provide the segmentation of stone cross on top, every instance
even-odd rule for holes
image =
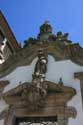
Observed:
[[[51,22],[47,20],[43,23],[45,24],[49,24]]]

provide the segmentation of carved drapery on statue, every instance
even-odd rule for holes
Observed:
[[[45,101],[44,101],[47,94],[47,86],[48,88],[47,84],[44,84],[46,71],[47,71],[47,63],[48,61],[46,53],[45,54],[41,48],[38,52],[38,59],[35,66],[34,74],[32,75],[33,77],[32,81],[33,89],[35,90],[34,93],[33,97],[34,95],[35,107],[36,109],[44,105]]]
[[[37,77],[37,76],[41,76],[42,78],[45,77],[45,74],[47,70],[47,63],[48,61],[47,56],[43,51],[41,48],[38,52],[38,60],[35,67],[34,75]]]

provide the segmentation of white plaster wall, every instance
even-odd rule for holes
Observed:
[[[11,89],[12,88],[13,88],[19,85],[20,83],[27,82],[27,81],[30,82],[32,81],[32,75],[34,71],[35,64],[37,60],[37,58],[35,59],[34,60],[31,64],[30,66],[25,66],[16,68],[14,71],[5,77],[4,77],[1,79],[0,80],[9,80],[10,82],[10,84],[6,87],[5,88],[4,92],[5,92]]]
[[[68,86],[73,87],[76,89],[77,93],[77,94],[68,104],[68,105],[73,106],[77,109],[77,115],[76,119],[75,119],[70,118],[69,120],[69,124],[67,125],[83,125],[83,114],[82,105],[81,96],[80,85],[80,81],[76,79],[74,79],[74,72],[78,72],[83,71],[83,67],[77,65],[73,63],[69,60],[60,61],[56,62],[52,56],[48,56],[48,70],[46,74],[46,80],[47,80],[57,83],[59,82],[60,77],[62,77],[64,84],[64,85]],[[4,92],[5,92],[11,89],[12,88],[16,87],[20,82],[22,83],[26,81],[31,82],[32,78],[32,75],[34,71],[35,64],[37,60],[37,57],[31,64],[30,66],[19,67],[14,70],[14,71],[7,76],[1,79],[0,80],[9,80],[10,82],[10,84],[5,88]],[[1,123],[0,125],[2,125]]]

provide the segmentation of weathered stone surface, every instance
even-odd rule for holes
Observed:
[[[74,76],[76,78],[80,80],[80,86],[82,99],[82,108],[83,106],[83,72],[77,72],[79,73],[75,73]]]
[[[0,81],[0,97],[1,99],[2,93],[4,89],[9,83],[9,81]]]
[[[3,95],[3,99],[7,102],[6,103],[10,105],[8,110],[5,111],[0,114],[1,118],[4,118],[4,116],[6,121],[5,125],[9,125],[11,122],[11,125],[13,125],[14,122],[15,124],[15,119],[13,118],[22,117],[42,117],[51,116],[49,117],[57,116],[58,118],[58,125],[64,125],[61,123],[65,123],[65,125],[67,125],[67,121],[66,124],[64,120],[69,119],[67,118],[71,117],[75,118],[77,113],[75,108],[73,107],[69,107],[66,105],[69,100],[76,94],[76,92],[73,88],[60,85],[47,81],[46,81],[42,84],[48,84],[47,93],[47,94],[44,105],[38,109],[36,110],[34,110],[35,103],[34,102],[36,98],[35,97],[35,91],[31,83],[25,83],[7,92]],[[25,92],[25,88],[27,90],[25,94],[22,94]],[[36,102],[37,104],[37,99]],[[11,115],[11,119],[10,117]]]
[[[57,45],[56,43],[52,43],[48,44],[49,43],[41,45],[39,44],[33,45],[29,48],[27,47],[22,49],[15,55],[10,56],[8,60],[6,62],[1,65],[0,66],[0,77],[1,77],[8,74],[9,73],[13,70],[18,66],[21,66],[30,65],[30,64],[33,60],[36,56],[37,58],[37,53],[40,48],[46,51],[47,53],[47,54],[51,55],[58,61],[66,59],[70,59],[71,60],[75,63],[80,64],[78,65],[83,65],[83,57],[81,56],[83,56],[82,52],[83,54],[83,49],[78,46],[79,50],[77,49],[74,50],[75,47],[76,49],[75,45],[69,45],[64,47],[63,49],[58,46]]]
[[[62,32],[58,32],[55,36],[52,32],[52,28],[48,23],[44,23],[40,29],[40,32],[37,39],[29,38],[29,40],[25,42],[25,46],[19,50],[16,54],[11,55],[1,66],[0,64],[0,77],[2,77],[8,74],[13,71],[16,67],[30,65],[34,58],[38,57],[38,60],[35,66],[35,69],[33,75],[32,82],[30,83],[27,82],[19,85],[15,88],[1,95],[7,104],[9,104],[9,109],[6,109],[8,110],[2,112],[0,116],[1,118],[5,118],[5,125],[14,125],[15,123],[15,119],[18,117],[35,117],[40,116],[38,117],[54,116],[58,116],[57,121],[58,125],[67,125],[68,123],[68,118],[72,117],[75,118],[77,114],[76,109],[73,107],[68,107],[67,105],[68,101],[70,101],[76,93],[75,89],[71,87],[64,86],[64,83],[60,80],[59,84],[54,83],[45,80],[45,74],[47,70],[47,64],[48,62],[47,55],[51,55],[58,61],[66,59],[69,59],[75,63],[76,63],[83,66],[83,48],[80,47],[79,44],[72,44],[72,43],[68,38],[68,34],[62,34]],[[81,90],[83,94],[83,73],[79,74],[75,74],[75,77],[80,79],[81,81]],[[8,81],[1,81],[0,87],[2,92],[6,85],[8,85]],[[45,53],[42,52],[47,52],[45,56]],[[39,56],[38,54],[40,51]]]

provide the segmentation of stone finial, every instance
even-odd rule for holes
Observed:
[[[49,24],[50,23],[47,19],[44,23],[45,24]]]
[[[48,33],[52,33],[52,28],[50,24],[49,25],[49,21],[45,21],[40,27],[40,35],[43,34]]]
[[[59,84],[62,85],[63,85],[63,82],[61,77],[59,80]]]

